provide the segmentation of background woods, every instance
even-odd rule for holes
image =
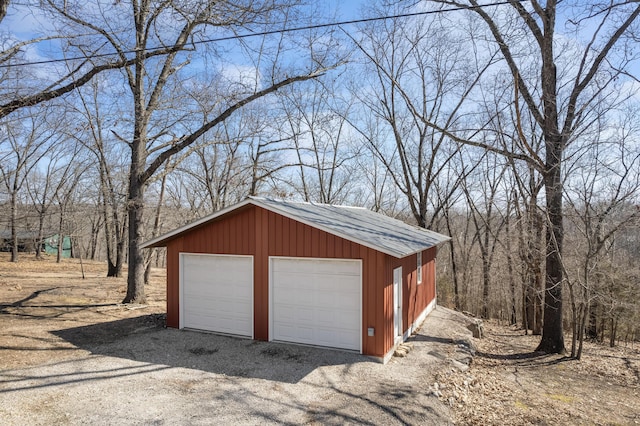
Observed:
[[[357,11],[362,18],[388,17],[337,27],[312,27],[333,20],[337,11],[305,6],[293,0],[223,2],[146,0],[81,2],[48,0],[39,2],[0,2],[2,48],[0,58],[0,247],[18,261],[28,250],[42,257],[43,244],[55,236],[60,257],[66,235],[71,237],[73,256],[108,261],[110,277],[128,273],[127,302],[144,303],[145,272],[151,264],[163,266],[163,253],[140,250],[141,242],[252,195],[364,206],[452,236],[439,255],[438,302],[485,317],[519,324],[528,332],[542,335],[541,349],[551,353],[565,350],[564,331],[571,331],[570,354],[580,358],[585,337],[611,343],[637,340],[640,332],[640,93],[637,43],[640,7],[636,2],[564,2],[510,1],[498,5],[464,1],[377,2]],[[278,30],[309,25],[307,29],[289,32]]]

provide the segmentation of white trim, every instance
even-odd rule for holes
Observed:
[[[411,324],[403,336],[403,340],[407,340],[411,334],[413,334],[415,331],[422,323],[426,318],[435,308],[437,304],[437,298],[434,298],[425,308],[418,316],[415,321]]]
[[[430,313],[436,308],[437,304],[437,298],[434,298],[427,306],[410,326],[407,331],[403,336],[403,342],[407,340],[412,333],[418,328],[420,327]],[[370,357],[373,359],[385,364],[392,358],[398,343],[395,343],[391,348],[383,357]]]
[[[394,322],[393,326],[394,340],[394,345],[395,345],[403,340],[403,316],[404,312],[403,299],[403,287],[404,281],[402,265],[393,269],[393,304]],[[396,271],[398,271],[399,280],[396,293]],[[398,320],[398,334],[396,334],[396,316]]]
[[[363,354],[363,339],[362,335],[363,331],[363,304],[362,300],[363,290],[363,284],[362,259],[336,258],[302,257],[282,256],[268,256],[268,266],[269,270],[268,277],[268,297],[269,301],[268,316],[268,341],[273,341],[273,331],[274,327],[273,323],[274,319],[273,296],[273,259],[308,260],[331,261],[358,262],[359,266],[359,288],[360,292],[359,297],[360,302],[359,309],[359,349],[358,353]],[[319,346],[318,347],[352,352],[347,349]],[[285,342],[292,344],[306,346],[316,346],[314,345],[307,345],[294,342]]]
[[[422,255],[422,251],[420,251],[416,253],[416,261],[417,265],[416,270],[416,275],[417,285],[421,285],[423,281],[423,268]]]
[[[224,257],[247,258],[251,258],[251,278],[252,276],[251,289],[251,339],[255,339],[255,322],[254,318],[255,314],[255,287],[255,272],[254,264],[255,260],[253,255],[240,255],[224,254],[202,253],[179,252],[179,329],[184,329],[184,284],[183,286],[184,276],[183,259],[185,255],[193,256]],[[231,335],[227,333],[220,333],[209,330],[197,330],[215,334]],[[248,337],[246,336],[232,335],[238,337]]]

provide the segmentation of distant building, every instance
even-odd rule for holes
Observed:
[[[43,239],[43,251],[48,254],[55,255],[57,256],[59,244],[59,233]],[[61,257],[66,258],[72,257],[72,249],[71,238],[68,236],[64,236],[62,243],[62,252]]]
[[[35,252],[38,237],[37,232],[29,231],[17,231],[18,249],[19,252]],[[57,234],[53,234],[43,239],[42,244],[42,252],[52,255],[57,256],[58,251],[59,235]],[[0,231],[0,252],[11,252],[13,247],[11,234],[11,230]],[[71,237],[67,236],[63,236],[62,253],[62,258],[68,258],[72,257],[72,250]]]
[[[25,231],[17,231],[18,249],[19,252],[34,252],[37,236],[37,232]],[[11,252],[13,246],[11,232],[9,229],[0,231],[0,252]]]

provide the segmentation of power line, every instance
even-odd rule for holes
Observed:
[[[444,9],[383,16],[379,17],[358,19],[288,28],[243,34],[237,34],[229,36],[193,41],[188,44],[195,45],[235,40],[248,38],[308,30],[335,27],[393,19],[423,16],[440,13],[479,9],[489,7],[494,7],[509,4],[514,1],[507,0],[475,6],[461,6]],[[90,56],[80,56],[19,63],[20,64],[0,64],[0,68],[6,68],[23,66],[42,65],[77,60],[82,60],[114,56],[124,54],[132,54],[140,51],[150,53],[165,49],[169,46],[159,46],[141,50],[135,49],[109,53],[97,53]],[[529,0],[514,0],[517,2],[522,3]]]

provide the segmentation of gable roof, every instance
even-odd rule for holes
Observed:
[[[398,258],[402,258],[448,241],[450,237],[422,228],[410,225],[404,222],[364,208],[300,202],[294,202],[255,197],[249,197],[244,201],[221,210],[142,244],[142,248],[158,247],[165,246],[167,242],[188,231],[243,207],[249,205],[254,205],[337,236]]]

